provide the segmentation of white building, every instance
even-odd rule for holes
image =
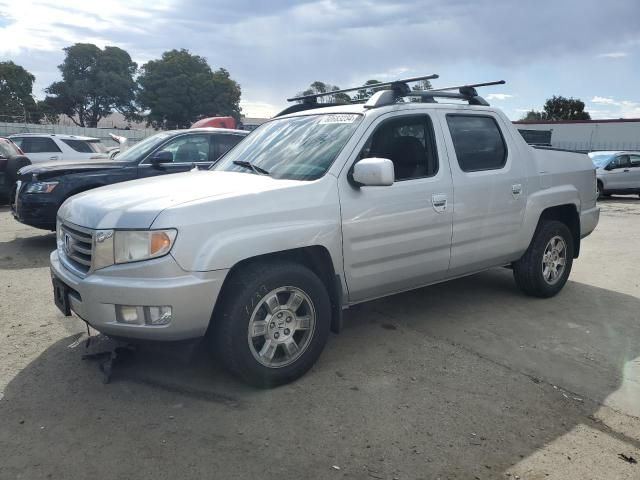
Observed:
[[[605,150],[640,150],[640,119],[612,119],[608,120],[543,121],[529,122],[519,121],[513,122],[528,143],[550,145],[554,147],[582,151]]]

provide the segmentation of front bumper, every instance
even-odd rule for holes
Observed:
[[[33,227],[48,230],[55,230],[56,226],[56,215],[60,204],[60,200],[50,194],[30,194],[18,193],[15,203],[12,207],[12,212],[15,219],[20,222]]]
[[[169,341],[183,340],[201,337],[205,334],[210,322],[215,304],[228,270],[219,270],[208,272],[186,272],[180,268],[171,255],[148,261],[113,266],[100,270],[82,278],[69,271],[61,262],[57,251],[53,251],[50,257],[52,274],[69,288],[69,303],[72,311],[94,328],[104,334],[116,337],[146,340]],[[115,304],[123,305],[150,306],[172,306],[172,321],[165,325],[133,325],[116,322]]]

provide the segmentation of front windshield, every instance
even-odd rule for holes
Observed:
[[[123,152],[119,153],[117,156],[117,161],[137,161],[141,160],[153,150],[168,138],[172,134],[169,132],[162,132],[142,140]]]
[[[591,159],[594,165],[598,168],[602,168],[606,166],[610,161],[613,157],[615,155],[609,154],[588,154]]]
[[[213,169],[217,170],[261,174],[267,173],[275,179],[314,180],[324,175],[355,130],[361,118],[360,114],[316,114],[277,119],[262,125],[227,154]],[[249,162],[254,168],[248,167],[245,162]],[[240,161],[246,165],[239,165]]]

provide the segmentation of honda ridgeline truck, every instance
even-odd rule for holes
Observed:
[[[58,212],[57,249],[50,257],[56,305],[68,316],[73,312],[101,333],[121,339],[167,341],[203,338],[229,370],[247,382],[261,387],[287,383],[303,375],[317,361],[331,331],[340,330],[343,309],[358,303],[498,267],[512,266],[516,283],[528,296],[551,297],[563,289],[584,238],[594,230],[599,218],[594,167],[587,155],[529,147],[503,112],[491,107],[468,85],[455,91],[410,91],[404,80],[374,94],[366,103],[323,107],[308,97],[257,129],[210,169],[144,179],[103,187],[71,197]],[[440,97],[459,103],[435,102]],[[408,94],[419,101],[405,101]]]

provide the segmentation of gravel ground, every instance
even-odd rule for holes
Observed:
[[[346,312],[344,332],[332,337],[316,367],[297,383],[269,391],[256,390],[234,381],[201,352],[190,360],[165,350],[139,352],[104,386],[95,363],[81,360],[85,328],[81,321],[62,317],[53,305],[47,255],[54,247],[54,236],[16,223],[4,206],[0,211],[0,479],[149,478],[371,479],[500,478],[545,479],[640,479],[640,451],[640,199],[620,196],[602,202],[602,217],[596,232],[586,240],[567,287],[556,297],[547,301],[525,297],[516,289],[509,270],[499,269],[358,306]]]

